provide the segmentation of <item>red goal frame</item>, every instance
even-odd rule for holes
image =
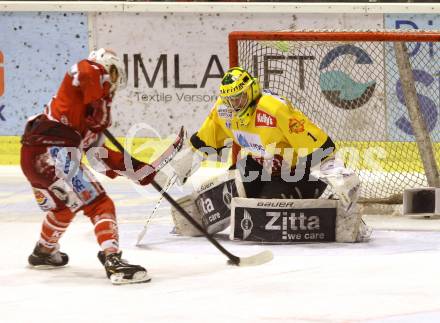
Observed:
[[[238,40],[281,41],[366,41],[370,41],[421,42],[440,42],[440,33],[433,31],[410,31],[406,30],[382,31],[328,31],[236,31],[229,33],[228,37],[229,49],[229,67],[238,66]]]

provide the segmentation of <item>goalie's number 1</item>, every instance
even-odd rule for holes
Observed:
[[[307,135],[312,138],[313,141],[316,142],[317,142],[317,138],[313,136],[310,132],[307,132]]]

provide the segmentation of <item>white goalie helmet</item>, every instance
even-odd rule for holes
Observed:
[[[123,89],[127,86],[127,79],[124,66],[119,58],[118,58],[116,53],[110,49],[101,48],[91,52],[89,55],[88,60],[93,61],[103,66],[109,75],[112,86],[110,90],[112,92]]]

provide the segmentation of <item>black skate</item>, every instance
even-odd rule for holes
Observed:
[[[118,285],[124,284],[139,283],[149,282],[151,279],[148,275],[147,270],[141,266],[129,264],[126,260],[121,259],[122,252],[110,254],[106,256],[101,250],[98,254],[98,258],[105,268],[107,276],[113,284]]]
[[[43,253],[39,244],[37,243],[32,253],[28,258],[28,261],[31,266],[36,269],[50,269],[62,267],[68,263],[69,259],[67,254],[59,251],[57,248],[49,254],[47,253]]]

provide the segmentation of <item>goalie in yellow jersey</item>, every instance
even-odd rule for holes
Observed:
[[[266,90],[262,90],[257,79],[252,77],[247,71],[239,67],[233,67],[227,71],[222,79],[220,87],[220,95],[210,113],[197,132],[190,137],[190,146],[172,161],[175,173],[182,184],[199,166],[201,161],[209,155],[215,154],[219,155],[229,139],[241,148],[241,156],[233,167],[240,171],[242,186],[241,195],[250,198],[271,198],[318,199],[329,184],[348,215],[353,211],[357,201],[360,184],[358,177],[354,172],[345,168],[343,162],[335,158],[335,145],[330,137],[285,98]],[[359,240],[357,229],[349,238],[340,240]],[[360,215],[356,214],[354,221],[360,225]],[[220,226],[210,231],[215,232],[225,227]]]

